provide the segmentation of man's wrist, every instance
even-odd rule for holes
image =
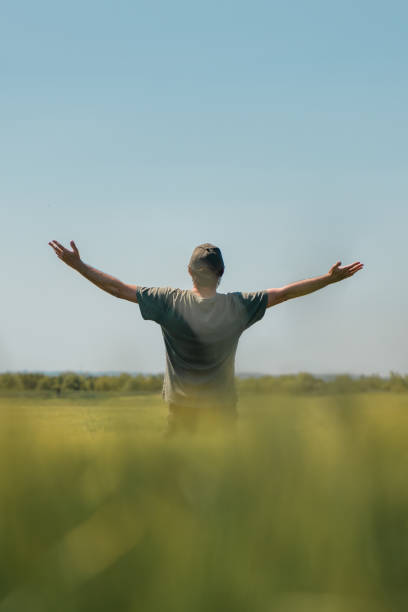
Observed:
[[[72,263],[71,266],[72,267],[76,270],[82,274],[86,267],[86,264],[80,259],[78,259],[78,260]]]

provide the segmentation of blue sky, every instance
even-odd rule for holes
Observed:
[[[324,274],[339,259],[345,264],[360,260],[366,268],[347,281],[268,310],[263,320],[242,336],[237,356],[237,371],[277,373],[296,371],[370,373],[407,372],[408,289],[406,285],[407,171],[407,4],[402,2],[154,2],[2,2],[0,18],[1,83],[0,110],[0,244],[5,273],[0,331],[0,370],[111,370],[156,372],[164,370],[164,349],[159,326],[143,321],[136,305],[119,301],[99,290],[56,258],[47,241],[55,239],[66,244],[74,238],[84,261],[129,283],[150,286],[170,285],[188,288],[187,262],[195,245],[207,241],[221,246],[227,269],[219,291],[258,290]]]

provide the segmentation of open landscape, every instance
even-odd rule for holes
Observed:
[[[209,431],[167,439],[165,434],[167,410],[158,392],[39,392],[3,390],[0,400],[0,612],[42,611],[87,612],[106,610],[137,611],[238,611],[315,612],[406,611],[408,604],[407,578],[408,572],[408,392],[326,393],[258,393],[241,389],[239,426],[230,433]]]
[[[173,2],[6,0],[1,5],[0,261],[4,264],[0,334],[0,612],[408,612],[408,293],[406,278],[408,210],[407,152],[408,98],[408,2]]]

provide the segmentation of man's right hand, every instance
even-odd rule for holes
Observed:
[[[71,251],[55,240],[48,242],[48,244],[52,247],[59,258],[65,263],[74,269],[78,270],[81,261],[79,252],[73,240],[70,244],[73,250]]]
[[[127,300],[132,302],[137,303],[137,285],[129,285],[124,283],[118,279],[111,276],[88,265],[81,260],[79,252],[73,240],[70,243],[72,251],[66,248],[56,240],[53,240],[48,243],[53,249],[59,258],[65,263],[79,272],[83,276],[97,286],[108,293],[118,298]]]

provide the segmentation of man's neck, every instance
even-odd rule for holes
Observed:
[[[216,295],[216,287],[211,288],[209,287],[201,287],[199,288],[195,286],[193,286],[192,292],[196,294],[198,296],[204,298],[208,298],[212,297]]]

